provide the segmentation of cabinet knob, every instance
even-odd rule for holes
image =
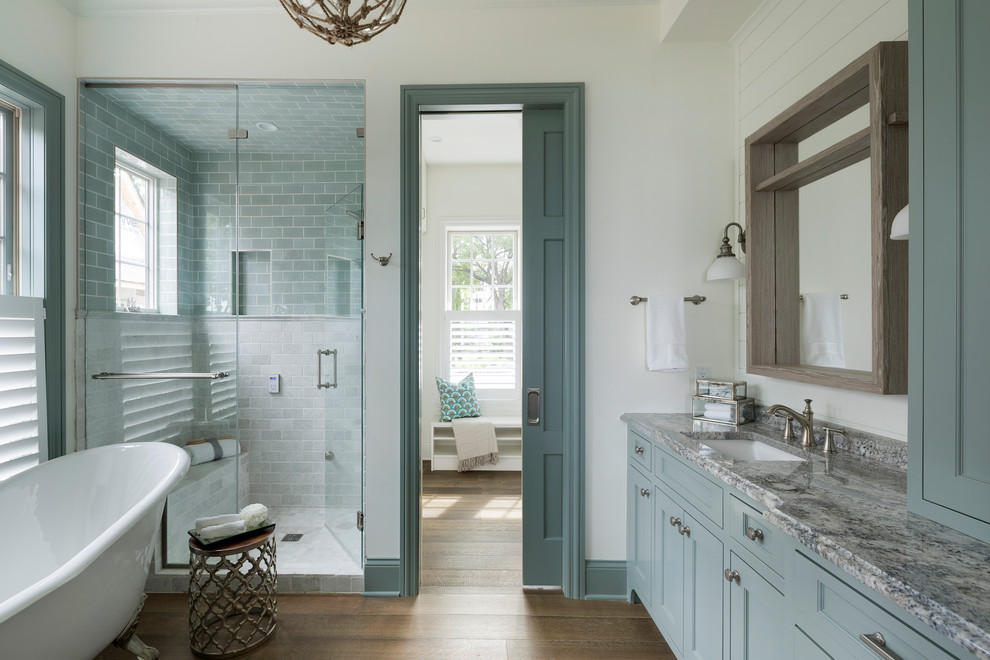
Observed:
[[[724,572],[724,576],[727,581],[740,583],[740,576],[738,571],[726,568]]]
[[[678,529],[679,534],[688,536],[690,536],[690,528],[687,526],[679,526]]]
[[[643,454],[644,452],[644,447],[640,446],[636,446],[633,451],[637,454]]]
[[[650,493],[650,489],[641,488],[640,492],[641,496],[648,497],[649,497]]]
[[[669,520],[669,524],[672,526],[677,527],[681,526],[682,522],[680,518],[675,517],[671,516]]]
[[[747,538],[752,541],[758,540],[763,541],[764,539],[764,534],[761,529],[757,528],[747,527],[745,533]]]

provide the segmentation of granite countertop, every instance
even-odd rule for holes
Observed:
[[[740,427],[739,432],[764,435],[759,440],[807,459],[803,462],[740,461],[702,446],[701,434],[695,432],[691,415],[628,413],[620,417],[632,429],[666,447],[767,507],[764,519],[983,660],[990,660],[990,607],[986,598],[990,588],[990,545],[907,511],[907,474],[904,467],[868,457],[871,452],[842,450],[827,457],[818,450],[810,452],[780,440],[780,429],[759,422]]]

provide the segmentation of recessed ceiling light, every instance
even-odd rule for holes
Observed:
[[[279,130],[279,127],[275,124],[271,122],[257,122],[256,127],[260,130],[268,132],[275,132]]]
[[[442,142],[443,138],[442,137],[438,135],[434,135],[429,138],[430,141],[436,143]]]

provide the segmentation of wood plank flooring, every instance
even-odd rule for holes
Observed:
[[[558,593],[524,592],[521,586],[521,516],[518,473],[428,473],[424,473],[423,582],[420,596],[405,598],[364,598],[358,595],[280,595],[278,599],[278,631],[269,643],[242,657],[258,660],[390,659],[459,660],[470,658],[501,660],[558,659],[587,660],[604,658],[670,660],[674,657],[643,607],[619,601],[585,601],[566,599]],[[160,650],[162,660],[191,660],[195,657],[188,648],[187,594],[154,594],[148,598],[138,632],[142,640]],[[107,648],[96,660],[131,660],[133,656],[120,649]]]
[[[463,590],[518,594],[522,586],[522,543],[521,474],[516,472],[476,471],[461,473],[454,471],[430,471],[427,463],[423,473],[422,492],[422,552],[420,585],[422,594]]]

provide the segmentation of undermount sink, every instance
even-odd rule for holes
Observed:
[[[741,432],[729,433],[684,433],[689,437],[698,441],[702,446],[736,459],[751,461],[788,461],[801,462],[805,459],[767,444],[758,440],[759,434]]]

